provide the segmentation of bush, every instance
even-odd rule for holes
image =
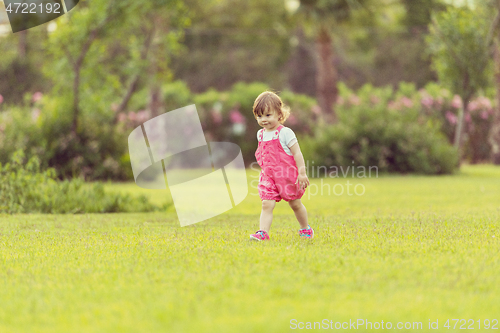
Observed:
[[[312,137],[302,140],[301,146],[306,159],[314,161],[315,165],[345,167],[354,165],[367,167],[372,166],[378,167],[379,172],[387,172],[435,174],[445,174],[453,172],[457,164],[457,153],[440,131],[440,123],[422,114],[419,105],[404,94],[405,89],[410,97],[414,93],[406,86],[399,92],[397,101],[391,100],[392,92],[388,89],[378,89],[366,84],[355,96],[346,86],[341,85],[339,102],[336,109],[339,119],[339,123],[332,126],[318,127],[316,134]],[[406,106],[400,109],[395,103],[401,103]]]
[[[479,96],[470,100],[464,113],[464,131],[463,135],[464,157],[472,163],[478,163],[490,160],[491,148],[488,138],[493,121],[494,113],[494,107],[492,101],[488,98],[484,96]],[[458,111],[464,105],[459,95],[453,95],[447,90],[435,83],[429,83],[425,87],[419,91],[421,99],[421,109],[423,113],[441,122],[441,130],[447,137],[450,143],[453,143],[458,120]]]
[[[20,150],[24,151],[28,159],[32,156],[37,156],[40,160],[42,170],[50,167],[55,168],[59,178],[66,178],[82,176],[87,180],[104,179],[128,179],[132,178],[130,165],[125,157],[127,152],[127,140],[128,132],[124,131],[122,127],[113,126],[108,117],[97,112],[84,114],[79,118],[78,137],[71,132],[71,109],[70,100],[64,97],[44,96],[41,99],[23,107],[12,107],[0,113],[0,162],[7,163],[15,151]]]
[[[24,154],[21,150],[13,155],[10,163],[4,165],[0,164],[0,212],[13,213],[99,213],[122,212],[145,212],[166,209],[168,204],[161,208],[151,204],[145,196],[136,197],[115,193],[105,193],[102,183],[96,183],[91,186],[86,185],[81,178],[75,178],[71,180],[57,181],[55,169],[50,168],[42,172],[40,168],[40,162],[37,157],[33,157],[24,165]]]

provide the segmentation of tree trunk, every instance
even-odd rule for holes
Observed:
[[[315,63],[316,51],[307,41],[302,27],[298,27],[295,36],[297,38],[298,42],[287,64],[288,82],[293,92],[297,93],[306,94],[310,96],[315,96],[317,91],[316,86],[316,75],[317,67]]]
[[[73,85],[73,116],[71,130],[72,133],[76,138],[77,136],[78,118],[80,110],[79,109],[79,93],[80,77],[81,65],[75,66],[74,70],[75,74]]]
[[[454,146],[458,152],[458,166],[460,166],[462,158],[462,149],[464,126],[464,118],[470,100],[473,94],[470,91],[470,80],[469,75],[466,71],[463,82],[463,88],[464,96],[461,96],[463,103],[462,107],[459,112],[457,123],[457,128],[455,134],[454,142]]]
[[[19,59],[24,60],[26,59],[27,53],[27,47],[28,43],[27,42],[27,38],[28,30],[24,30],[19,32],[18,31],[19,37],[18,49]]]
[[[162,104],[161,101],[161,95],[160,88],[158,84],[154,83],[151,87],[150,94],[150,103],[149,107],[151,112],[151,118],[153,118],[159,115]]]
[[[492,162],[496,165],[500,165],[500,45],[499,41],[495,38],[494,45],[494,65],[495,67],[494,76],[496,88],[496,92],[497,104],[494,110],[493,124],[490,130],[489,140],[492,148]]]
[[[321,26],[317,40],[317,51],[318,55],[316,79],[317,93],[317,97],[319,105],[321,108],[327,122],[335,123],[337,119],[334,108],[334,104],[336,101],[338,93],[337,82],[337,73],[333,64],[334,56],[333,58],[332,40],[328,31],[325,26]]]
[[[464,98],[463,99],[463,104],[459,111],[457,122],[457,125],[455,133],[454,142],[454,146],[457,150],[458,154],[458,166],[460,167],[462,159],[462,149],[464,121],[465,110],[467,109],[468,101],[468,99]]]
[[[115,124],[117,123],[119,114],[125,110],[130,100],[135,92],[136,92],[141,75],[142,70],[141,69],[133,78],[122,101],[118,107],[116,111],[115,116],[113,122]],[[148,54],[152,41],[155,32],[154,28],[149,32],[147,36],[142,50],[141,51],[141,60],[144,61],[147,59]]]

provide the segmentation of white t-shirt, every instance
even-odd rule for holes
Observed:
[[[286,153],[289,155],[292,155],[291,151],[289,147],[293,146],[297,141],[297,139],[294,132],[290,128],[283,126],[279,134],[279,138],[281,145]],[[259,140],[259,136],[261,131],[263,132],[263,141],[269,141],[273,139],[274,133],[277,131],[273,131],[269,132],[264,129],[262,129],[257,132],[257,140]]]

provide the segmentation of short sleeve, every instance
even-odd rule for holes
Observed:
[[[261,132],[263,129],[261,129],[257,131],[257,141],[259,141],[259,137]]]
[[[292,129],[291,129],[287,127],[283,127],[281,131],[280,132],[280,140],[284,140],[282,142],[288,147],[290,148],[292,146],[297,142],[297,139],[295,134]]]

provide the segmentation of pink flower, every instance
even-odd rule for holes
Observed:
[[[450,124],[455,125],[457,122],[457,116],[451,112],[449,111],[447,111],[445,115],[446,118]]]
[[[427,95],[428,96],[424,96],[421,100],[421,104],[429,108],[432,106],[433,102],[433,98],[431,96]]]
[[[462,100],[460,96],[458,95],[454,95],[453,100],[452,98],[451,106],[454,108],[458,109],[462,107]]]
[[[483,111],[480,113],[480,117],[485,120],[488,119],[489,115],[489,112],[487,111]]]
[[[320,109],[319,105],[314,105],[311,109],[311,110],[314,114],[319,115],[321,114],[321,107]]]
[[[127,115],[123,113],[119,113],[118,117],[118,121],[121,122],[125,122],[127,118]]]
[[[402,97],[401,101],[405,107],[410,108],[413,106],[413,101],[409,98],[405,96],[403,97]]]
[[[481,108],[490,109],[492,108],[492,104],[490,100],[486,97],[484,96],[482,96],[478,98],[477,101],[479,104]]]
[[[344,97],[338,96],[336,102],[336,104],[341,105],[343,105],[345,101],[343,98]]]
[[[149,116],[149,114],[147,110],[142,110],[137,112],[137,121],[142,123],[148,120]]]
[[[350,95],[349,98],[349,102],[353,105],[360,105],[361,103],[361,101],[359,97],[355,95]]]
[[[129,112],[128,115],[129,120],[134,121],[136,120],[136,113],[132,112]]]
[[[2,104],[4,99],[3,98],[3,97],[0,93],[0,104]]]
[[[32,97],[33,102],[37,102],[42,99],[43,95],[41,92],[35,92]]]
[[[379,97],[375,95],[371,95],[370,97],[370,101],[374,104],[378,104],[380,102],[380,98]]]
[[[241,124],[245,123],[245,119],[243,115],[237,110],[235,109],[230,112],[230,121],[235,124]]]
[[[469,103],[467,107],[468,111],[473,112],[479,109],[479,104],[475,101],[473,101]]]

